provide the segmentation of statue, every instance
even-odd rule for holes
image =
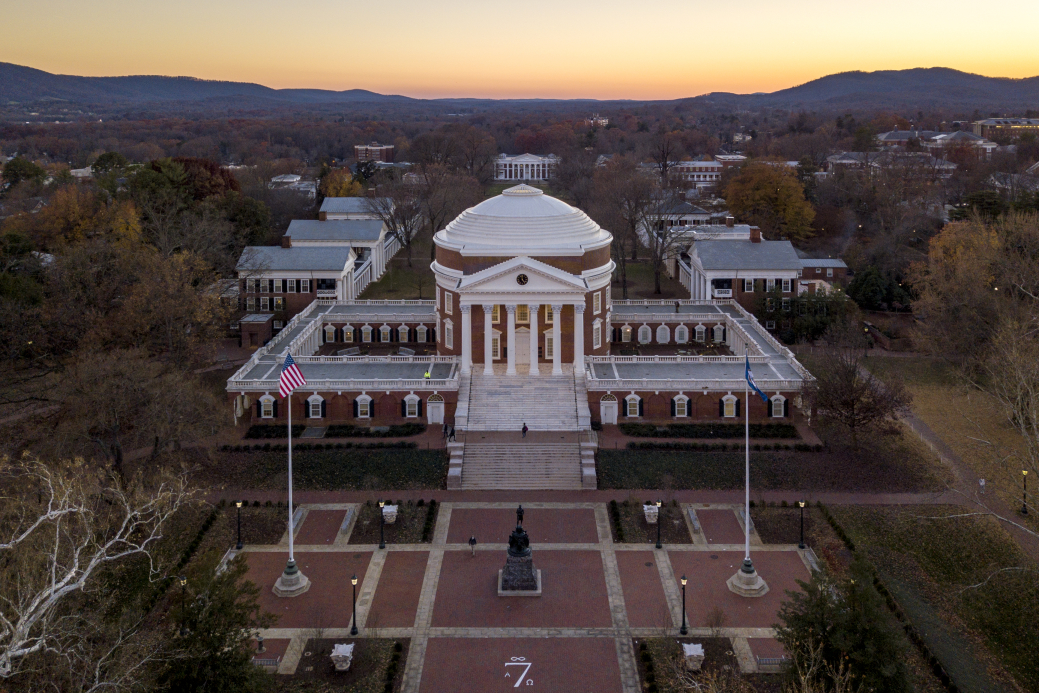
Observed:
[[[541,596],[541,590],[540,571],[534,568],[532,560],[532,551],[530,547],[530,539],[522,525],[524,514],[524,509],[520,506],[516,509],[517,524],[509,539],[506,563],[505,567],[499,571],[499,596]]]

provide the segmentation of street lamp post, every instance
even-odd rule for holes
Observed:
[[[1021,511],[1023,515],[1028,515],[1027,502],[1027,480],[1028,470],[1022,470],[1023,482],[1023,498],[1022,509]]]
[[[657,515],[657,538],[655,548],[660,550],[662,547],[661,539],[662,501],[658,500],[656,504],[658,510]]]
[[[868,356],[869,331],[869,327],[864,327],[864,352],[863,354],[864,358]]]
[[[806,548],[804,538],[804,513],[805,501],[802,500],[798,502],[800,510],[800,536],[799,549],[803,550]]]
[[[383,509],[386,501],[380,500],[378,502],[380,518],[380,540],[379,549],[385,549],[386,547],[384,536],[385,517],[383,511]]]
[[[350,633],[353,637],[358,634],[358,630],[356,622],[356,587],[358,579],[355,573],[351,579],[353,597],[352,620],[352,625]]]
[[[187,626],[186,601],[186,592],[187,578],[184,576],[179,576],[178,580],[182,588],[182,621],[180,631],[180,637],[186,637],[188,633]]]
[[[688,630],[686,622],[686,591],[687,579],[684,573],[680,580],[682,588],[682,625],[680,629],[680,635],[688,635]]]
[[[242,501],[238,499],[235,503],[237,510],[237,537],[236,550],[242,550],[243,546],[241,535],[241,515]]]

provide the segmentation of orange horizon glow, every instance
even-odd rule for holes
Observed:
[[[101,76],[156,74],[256,83],[275,88],[361,89],[422,98],[578,98],[646,100],[690,97],[712,92],[748,93],[789,88],[835,72],[888,70],[940,66],[983,75],[1016,78],[1039,75],[1039,52],[1034,49],[1033,27],[1039,26],[1039,2],[1011,0],[1002,3],[998,31],[981,27],[973,5],[953,0],[936,12],[933,3],[881,0],[868,7],[838,7],[820,0],[789,0],[781,5],[763,0],[724,3],[719,0],[652,0],[638,4],[616,0],[542,0],[490,6],[468,0],[444,0],[437,4],[415,0],[385,0],[380,4],[325,0],[295,6],[264,0],[183,1],[173,6],[148,0],[39,0],[5,10],[5,43],[0,46],[0,60],[68,75]]]

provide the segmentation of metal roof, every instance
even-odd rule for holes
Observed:
[[[818,267],[841,268],[847,268],[846,263],[840,259],[822,258],[817,259],[813,258],[804,258],[801,260],[803,267]]]
[[[799,270],[803,267],[790,241],[771,241],[763,240],[757,243],[746,240],[706,240],[694,242],[693,249],[705,270]]]
[[[349,261],[352,250],[349,246],[322,246],[285,248],[277,246],[252,246],[244,249],[236,268],[240,271],[253,271],[264,272],[285,270],[290,271],[342,271]]]
[[[294,240],[315,241],[327,241],[348,242],[352,241],[373,242],[379,240],[383,227],[383,222],[378,219],[347,219],[343,220],[295,220],[291,221],[286,234]]]
[[[331,214],[371,214],[371,208],[369,202],[370,198],[362,197],[326,197],[323,201],[319,211]]]

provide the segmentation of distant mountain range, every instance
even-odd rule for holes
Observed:
[[[0,63],[0,107],[62,101],[81,105],[124,106],[177,102],[184,104],[225,104],[231,99],[243,107],[267,107],[339,104],[348,105],[434,105],[482,106],[537,103],[541,105],[597,103],[592,100],[519,99],[445,99],[425,100],[358,89],[339,91],[312,89],[275,89],[251,83],[202,80],[189,77],[144,76],[94,77],[59,75],[8,63]],[[715,107],[808,109],[877,108],[926,108],[943,107],[1016,110],[1039,107],[1039,76],[1023,79],[992,78],[945,68],[919,68],[898,71],[848,72],[826,76],[795,87],[774,92],[744,95],[720,92],[675,101]],[[598,104],[630,104],[634,102],[611,101]]]

